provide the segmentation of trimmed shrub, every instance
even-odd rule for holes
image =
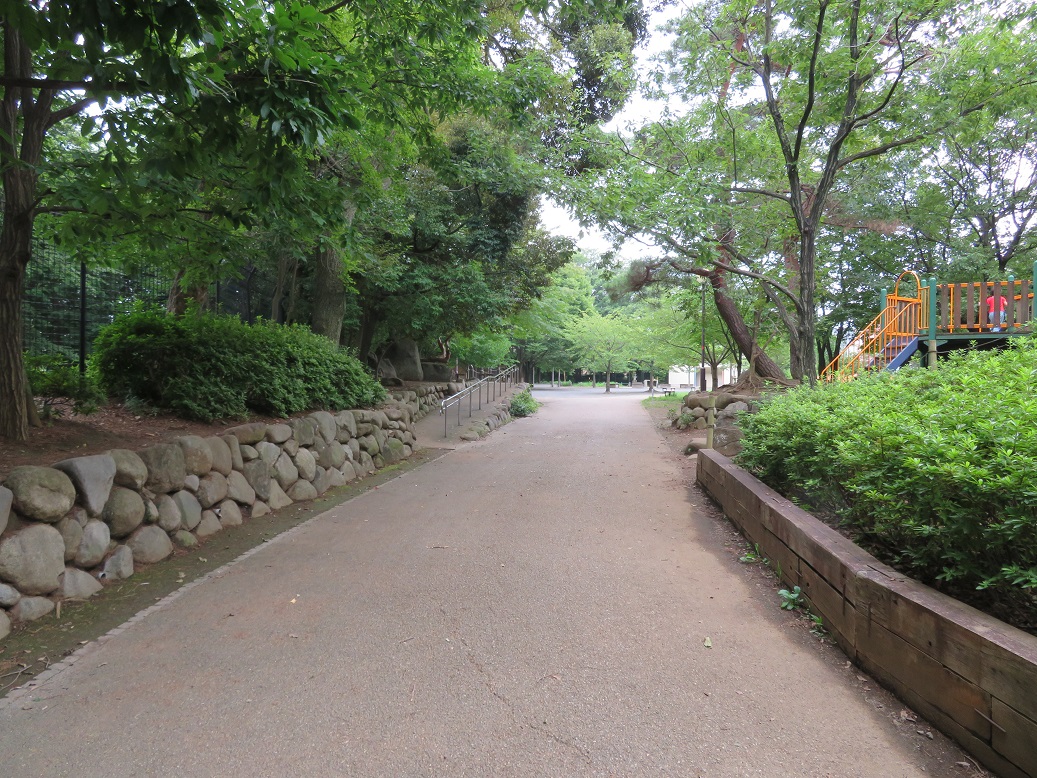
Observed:
[[[248,325],[231,316],[171,316],[155,309],[135,311],[102,330],[94,344],[93,364],[103,386],[113,397],[136,401],[189,418],[208,421],[224,418],[239,418],[255,412],[283,416],[315,408],[343,409],[370,406],[384,397],[384,392],[353,355],[336,348],[331,342],[300,325],[284,326],[266,322]]]
[[[971,591],[970,601],[994,608],[1003,619],[1026,612],[1023,622],[1037,627],[1037,417],[1037,344],[1028,338],[1005,351],[962,352],[933,370],[911,369],[862,377],[852,382],[796,389],[764,401],[759,413],[741,418],[744,435],[739,463],[782,493],[806,497],[814,507],[824,507],[881,559],[916,578],[957,595]]]
[[[514,417],[523,417],[531,415],[540,407],[540,403],[532,397],[530,389],[527,388],[517,393],[512,397],[509,408],[510,414]]]

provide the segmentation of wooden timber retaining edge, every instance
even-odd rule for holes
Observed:
[[[783,581],[800,587],[811,608],[850,659],[856,662],[1002,778],[1037,778],[1037,638],[904,576],[881,562],[714,451],[704,449],[698,453],[697,480],[751,543],[779,569]]]

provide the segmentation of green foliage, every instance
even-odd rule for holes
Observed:
[[[532,397],[530,389],[527,388],[512,397],[509,409],[512,416],[517,417],[524,417],[532,415],[542,405]]]
[[[988,589],[990,603],[1000,599],[1003,608],[1037,610],[1032,593],[1037,587],[1037,489],[1032,478],[1037,464],[1037,431],[1032,423],[1037,411],[1037,341],[1028,338],[1005,352],[985,351],[956,356],[936,370],[902,370],[812,389],[801,388],[768,399],[758,413],[743,419],[744,440],[739,462],[771,486],[829,508],[879,557],[925,582],[955,593]]]
[[[565,337],[571,344],[571,354],[584,367],[594,371],[602,371],[606,373],[607,380],[612,372],[625,370],[635,353],[636,338],[630,321],[617,314],[602,316],[594,312],[571,320],[564,330]]]
[[[752,548],[747,550],[743,555],[739,557],[739,561],[746,564],[751,564],[763,561],[764,562],[768,561],[763,557],[758,544],[753,544]]]
[[[103,386],[116,398],[134,398],[151,406],[203,421],[245,416],[251,412],[285,416],[313,408],[341,409],[368,406],[384,397],[384,391],[353,356],[334,347],[329,341],[300,326],[285,326],[262,322],[252,327],[231,316],[169,316],[157,310],[141,310],[119,319],[101,332],[96,342],[94,361]]]
[[[792,590],[784,589],[780,589],[778,593],[781,600],[780,608],[787,610],[794,610],[800,607],[804,604],[801,588],[797,584]]]
[[[41,403],[41,417],[46,418],[61,416],[67,410],[81,414],[94,413],[105,398],[95,378],[89,374],[84,375],[80,373],[77,365],[57,354],[50,354],[35,356],[26,354],[24,358],[27,375],[34,395]]]
[[[461,363],[481,367],[490,367],[500,365],[510,365],[514,361],[511,352],[511,341],[507,334],[493,331],[488,328],[484,327],[467,336],[463,335],[452,340],[453,353]]]

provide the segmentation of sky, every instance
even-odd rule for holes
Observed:
[[[544,196],[541,201],[541,222],[552,233],[572,238],[576,243],[578,249],[586,253],[602,254],[612,249],[611,244],[601,232],[594,228],[582,228],[565,208],[550,198]],[[635,51],[636,65],[639,75],[646,75],[652,66],[651,58],[667,49],[672,36],[662,33],[658,28],[681,14],[687,5],[679,1],[655,12],[649,25],[649,37],[645,44]],[[614,131],[632,124],[636,126],[659,116],[663,103],[648,100],[638,91],[632,95],[623,109],[604,128]],[[631,260],[644,255],[649,248],[642,244],[629,242],[617,253],[621,260]]]

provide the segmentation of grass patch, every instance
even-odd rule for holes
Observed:
[[[678,409],[681,405],[686,394],[679,393],[668,395],[663,395],[660,393],[653,397],[648,397],[641,401],[642,407],[651,408],[668,408]]]

